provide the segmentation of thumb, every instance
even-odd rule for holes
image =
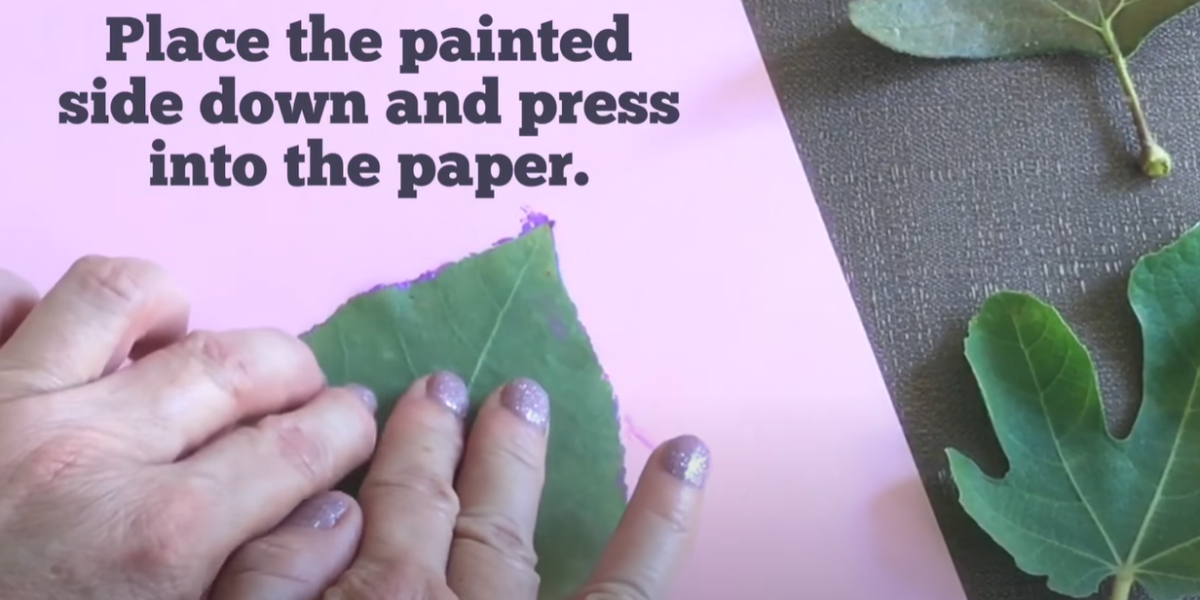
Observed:
[[[292,514],[274,530],[264,536],[249,542],[232,555],[214,582],[208,597],[212,600],[309,600],[319,597],[352,562],[360,540],[363,526],[362,512],[354,500],[341,492],[325,492],[307,500],[294,510]]]

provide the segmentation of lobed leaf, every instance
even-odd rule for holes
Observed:
[[[965,349],[1010,469],[1002,479],[988,477],[972,460],[950,449],[951,471],[965,509],[1028,573],[1047,576],[1051,589],[1075,597],[1089,596],[1110,575],[1127,584],[1137,580],[1156,600],[1174,600],[1200,591],[1200,229],[1193,229],[1162,251],[1143,258],[1134,269],[1130,283],[1130,301],[1142,326],[1144,345],[1144,395],[1135,426],[1127,439],[1117,440],[1108,432],[1094,368],[1088,353],[1054,308],[1029,295],[1007,292],[990,297],[970,326]]]

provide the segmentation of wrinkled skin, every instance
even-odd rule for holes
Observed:
[[[536,382],[518,380],[490,395],[469,433],[464,426],[465,387],[456,375],[442,372],[421,379],[399,400],[376,448],[375,398],[362,387],[328,388],[312,353],[298,338],[278,331],[189,332],[187,300],[158,267],[139,260],[88,257],[77,262],[43,298],[17,276],[0,270],[0,598],[7,600],[199,600],[338,600],[535,600],[539,586],[532,540],[543,476],[549,415],[547,398]],[[695,438],[683,437],[664,444],[652,458],[609,549],[578,599],[661,600],[695,533],[709,451]],[[375,454],[358,501],[328,489]]]

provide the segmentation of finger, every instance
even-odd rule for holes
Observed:
[[[693,436],[683,436],[666,442],[653,453],[625,513],[588,584],[576,596],[577,600],[599,597],[627,600],[659,600],[667,597],[668,587],[676,571],[684,561],[695,533],[702,501],[702,491],[710,465],[710,452],[702,441]]]
[[[443,372],[416,381],[396,404],[387,422],[374,458],[358,494],[367,521],[372,526],[365,531],[359,558],[327,598],[417,597],[415,593],[444,587],[446,563],[459,502],[453,488],[453,479],[462,448],[463,421],[469,406],[467,387],[455,374]]]
[[[363,525],[362,513],[353,499],[339,492],[325,492],[305,501],[271,532],[243,546],[229,560],[214,583],[209,596],[209,600],[313,600],[319,597],[353,561],[360,539]]]
[[[39,300],[39,295],[34,287],[24,280],[11,272],[0,269],[0,347],[6,342],[15,330],[24,320]]]
[[[240,427],[217,439],[173,467],[174,473],[189,490],[199,488],[207,492],[216,506],[205,513],[219,520],[205,530],[209,536],[201,541],[206,549],[228,554],[247,539],[260,535],[271,528],[304,499],[329,489],[369,457],[375,443],[374,396],[364,388],[329,388],[309,403],[292,412],[267,416],[253,425]]]
[[[8,397],[49,392],[73,387],[96,379],[120,366],[138,343],[156,346],[183,336],[187,326],[188,310],[185,297],[156,266],[140,260],[88,257],[77,261],[31,312],[0,350],[0,372],[4,372],[4,389],[0,394]]]
[[[519,378],[493,394],[481,409],[471,430],[456,487],[463,505],[456,524],[448,575],[450,587],[461,600],[488,600],[494,598],[533,600],[537,598],[539,581],[535,568],[537,562],[533,540],[544,477],[550,406],[548,395],[536,382]]]
[[[147,461],[172,462],[219,433],[243,421],[292,409],[314,398],[325,386],[324,375],[310,348],[296,337],[275,330],[246,330],[231,332],[194,332],[181,342],[151,354],[87,388],[89,395],[110,398],[108,412],[119,416],[127,427],[143,432],[139,438],[149,453]]]

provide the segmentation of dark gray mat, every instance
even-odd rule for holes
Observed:
[[[1160,31],[1133,63],[1134,75],[1161,143],[1174,154],[1177,171],[1171,178],[1152,185],[1138,175],[1133,159],[1134,134],[1115,78],[1108,64],[1073,57],[1007,62],[931,62],[894,55],[853,31],[845,16],[845,0],[746,0],[746,7],[808,173],[970,600],[1052,600],[1042,581],[1025,575],[960,511],[946,482],[944,448],[954,446],[981,460],[993,474],[1003,473],[1004,464],[961,349],[966,323],[989,293],[1003,287],[1033,292],[1057,305],[1093,353],[1118,434],[1126,432],[1140,395],[1140,345],[1137,325],[1126,299],[1125,281],[1135,258],[1168,242],[1200,219],[1200,14],[1192,14]]]

